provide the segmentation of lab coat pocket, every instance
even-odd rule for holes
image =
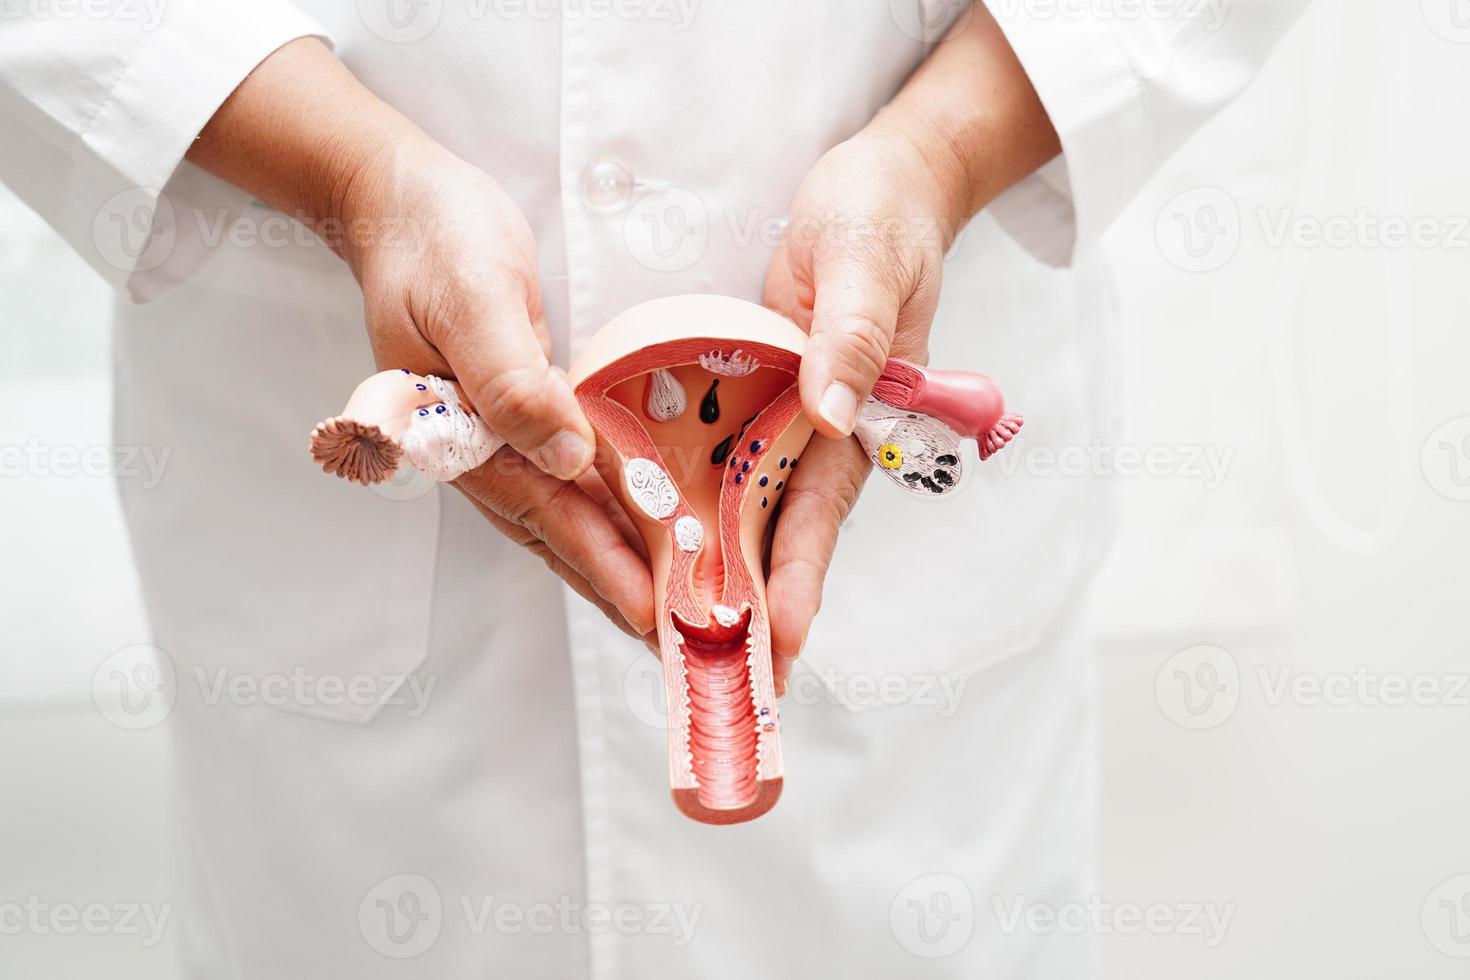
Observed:
[[[1087,576],[1101,555],[1110,524],[1110,496],[1091,472],[1054,465],[1059,446],[1088,445],[1081,358],[1076,350],[1059,349],[1019,374],[997,373],[997,377],[1027,378],[1010,392],[1012,405],[1029,411],[1025,430],[1013,444],[982,464],[967,445],[968,480],[956,494],[932,500],[912,497],[881,479],[871,479],[841,534],[820,610],[798,668],[813,671],[835,701],[855,711],[906,702],[907,693],[953,683],[981,669],[1035,649],[1080,601]]]
[[[336,412],[357,383],[374,369],[363,330],[360,298],[349,274],[325,248],[288,245],[278,248],[223,248],[197,278],[155,304],[117,310],[115,440],[119,446],[143,447],[166,461],[155,481],[123,481],[119,489],[157,645],[172,659],[178,684],[195,686],[206,704],[268,707],[333,720],[366,723],[395,698],[427,652],[440,505],[434,481],[415,477],[368,489],[323,475],[309,457],[306,440],[315,422]]]

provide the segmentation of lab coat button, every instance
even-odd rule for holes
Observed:
[[[631,197],[634,186],[633,175],[622,164],[609,160],[598,160],[589,165],[583,172],[580,183],[582,196],[588,207],[596,211],[611,212],[623,209]]]

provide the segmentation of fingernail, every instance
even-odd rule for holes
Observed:
[[[645,621],[640,617],[635,617],[625,612],[625,617],[634,629],[646,638],[654,634],[655,624],[651,621]]]
[[[534,462],[541,468],[552,475],[562,479],[572,479],[581,473],[592,460],[593,447],[577,433],[568,429],[563,429],[541,446],[533,455]]]
[[[844,435],[851,435],[856,422],[858,411],[858,395],[847,385],[839,381],[833,381],[827,388],[820,399],[818,410],[821,417]]]

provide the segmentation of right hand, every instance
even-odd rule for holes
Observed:
[[[541,299],[534,243],[526,219],[502,188],[489,176],[426,139],[417,145],[388,144],[355,172],[340,201],[344,237],[340,250],[362,286],[369,337],[379,369],[400,368],[457,379],[486,425],[510,444],[484,465],[455,481],[455,486],[505,535],[539,556],[547,566],[630,635],[642,637],[653,629],[652,579],[647,564],[630,543],[638,541],[605,497],[600,504],[577,480],[591,481],[596,438],[563,374],[550,364],[550,342]]]
[[[590,471],[595,437],[564,377],[551,365],[532,234],[522,213],[492,177],[456,157],[362,86],[319,40],[302,37],[268,56],[219,108],[187,154],[193,162],[306,222],[350,265],[363,291],[368,332],[379,369],[401,368],[458,380],[475,410],[509,446],[455,484],[498,529],[533,553],[626,632],[642,637],[653,630],[652,578],[635,532]]]

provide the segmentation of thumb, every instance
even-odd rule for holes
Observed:
[[[566,379],[549,363],[525,307],[515,302],[488,303],[467,322],[433,339],[489,428],[543,471],[562,480],[573,479],[588,469],[593,459],[595,437]]]
[[[815,297],[810,338],[800,366],[799,386],[803,408],[820,434],[830,437],[846,437],[852,434],[861,406],[885,366],[890,352],[903,300],[895,286],[864,263],[841,258],[815,269]]]

